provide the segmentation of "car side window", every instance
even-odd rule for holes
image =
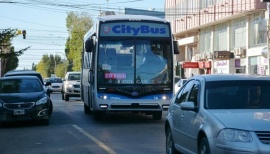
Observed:
[[[187,81],[189,82],[185,84],[185,85],[180,91],[177,96],[175,103],[179,104],[186,100],[187,97],[190,91],[193,86],[195,80],[189,80],[191,81]]]
[[[197,106],[198,106],[198,102],[199,92],[199,82],[197,81],[192,88],[190,94],[188,98],[188,101],[194,102],[194,105]]]

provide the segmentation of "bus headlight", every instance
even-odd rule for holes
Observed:
[[[100,99],[107,99],[107,96],[105,95],[101,96],[100,95]]]
[[[163,95],[162,98],[162,100],[169,100],[171,98],[169,96]]]

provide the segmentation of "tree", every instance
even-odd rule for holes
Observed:
[[[74,71],[80,71],[81,69],[81,59],[82,55],[81,54],[83,50],[83,38],[86,32],[92,27],[93,23],[92,19],[87,13],[83,13],[79,14],[74,12],[69,12],[67,17],[66,20],[66,26],[68,30],[69,34],[69,38],[67,41],[66,52],[68,52],[68,57],[70,64],[71,62],[73,66],[72,69]]]
[[[18,31],[15,29],[6,29],[2,31],[0,31],[0,50],[1,68],[1,72],[0,76],[4,76],[2,75],[11,70],[17,69],[16,68],[18,67],[18,63],[19,61],[18,56],[22,55],[24,51],[25,51],[30,48],[30,47],[17,51],[16,52],[14,47],[13,47],[11,42],[13,38],[17,36],[16,32]]]
[[[52,75],[50,74],[55,74],[60,77],[65,73],[65,68],[62,69],[62,72],[59,71],[58,68],[63,66],[63,62],[61,58],[61,56],[57,55],[53,56],[55,55],[49,54],[51,55],[43,55],[42,59],[41,60],[36,66],[36,71],[40,73],[45,78],[49,77]],[[61,66],[58,65],[62,64],[61,65]]]

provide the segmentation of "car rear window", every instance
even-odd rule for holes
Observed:
[[[35,92],[39,92],[43,91],[43,88],[39,80],[35,79],[27,79],[23,78],[25,79],[12,79],[0,80],[0,93],[22,93]]]
[[[206,83],[205,96],[205,104],[204,104],[206,109],[247,109],[252,108],[249,103],[251,100],[260,98],[261,104],[261,106],[257,106],[257,108],[264,109],[270,109],[270,80],[268,81],[256,81],[252,80],[250,81],[244,80],[246,81],[242,81],[236,80],[238,81],[221,81],[215,82],[217,81],[208,82]],[[256,91],[260,86],[260,95],[256,96],[257,95]]]

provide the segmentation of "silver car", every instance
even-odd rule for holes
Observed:
[[[165,124],[166,144],[166,153],[171,154],[180,152],[186,154],[192,153],[207,154],[237,154],[242,153],[270,154],[270,80],[269,76],[238,75],[222,75],[201,75],[190,78],[187,82],[177,93],[172,100],[168,112]]]

